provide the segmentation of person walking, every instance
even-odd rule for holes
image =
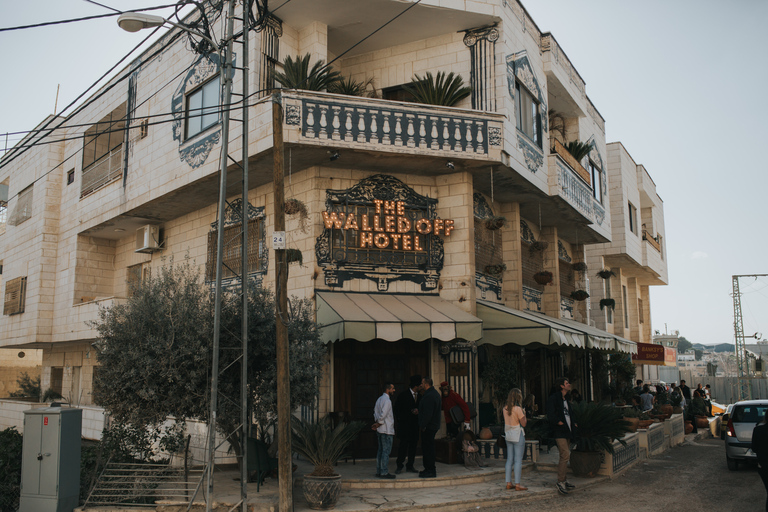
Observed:
[[[692,399],[691,390],[686,384],[686,380],[681,380],[680,383],[680,388],[682,395],[686,402],[686,403],[690,403],[691,399]]]
[[[522,394],[521,390],[517,388],[513,388],[509,393],[503,411],[505,426],[505,436],[507,451],[507,458],[505,468],[506,490],[526,491],[527,487],[522,486],[520,482],[522,471],[522,462],[525,450],[525,434],[523,429],[527,423],[527,419],[525,413],[522,408]],[[511,480],[513,467],[514,465],[514,486]]]
[[[389,473],[388,466],[390,454],[392,447],[395,432],[394,419],[391,397],[395,390],[394,384],[387,382],[384,386],[384,391],[375,404],[374,413],[374,417],[377,434],[378,444],[376,476],[381,478],[392,479],[397,477]]]
[[[547,415],[559,453],[559,458],[556,488],[562,494],[566,494],[576,486],[568,482],[566,477],[567,465],[570,455],[570,445],[575,436],[574,435],[577,425],[573,416],[571,404],[565,397],[571,389],[571,384],[567,378],[562,377],[556,380],[553,393],[547,400]]]
[[[757,459],[759,466],[758,471],[768,494],[768,409],[767,409],[762,423],[757,425],[753,430],[752,436],[751,447],[752,451],[757,455]],[[768,497],[767,495],[765,509],[768,512]]]
[[[395,401],[394,412],[396,423],[396,434],[399,439],[398,452],[396,462],[397,468],[395,474],[401,474],[404,467],[407,472],[418,473],[414,466],[416,451],[419,438],[418,410],[419,394],[423,378],[419,375],[415,375],[410,378],[409,388],[400,393]]]
[[[421,436],[424,470],[419,472],[419,478],[436,478],[435,453],[435,437],[440,427],[440,421],[442,400],[439,392],[434,388],[433,381],[430,377],[423,377],[422,382],[423,394],[418,406],[418,422],[421,432]]]

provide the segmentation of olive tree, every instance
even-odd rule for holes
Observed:
[[[213,297],[209,286],[202,282],[199,272],[187,262],[175,265],[172,261],[132,288],[130,296],[125,302],[100,309],[98,319],[92,323],[98,334],[97,342],[99,367],[94,377],[94,398],[116,421],[142,428],[157,428],[170,415],[182,422],[189,417],[207,422],[209,415],[213,327]],[[249,339],[247,385],[250,412],[262,423],[276,418],[276,367],[275,304],[272,292],[253,283],[248,288]],[[281,315],[288,325],[290,360],[291,403],[292,409],[315,400],[325,352],[316,328],[311,301],[293,298],[288,311]],[[222,300],[220,351],[219,394],[216,429],[229,440],[237,454],[241,452],[236,433],[241,417],[239,406],[241,385],[239,355],[242,312],[241,297],[238,293],[226,293]]]

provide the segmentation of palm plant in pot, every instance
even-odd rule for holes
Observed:
[[[595,402],[582,402],[573,406],[574,416],[576,426],[575,448],[570,457],[571,468],[576,476],[585,477],[593,477],[597,475],[601,464],[601,451],[613,453],[613,441],[618,440],[622,445],[626,445],[622,438],[629,429],[629,423],[622,418],[623,413],[619,409],[606,404]]]
[[[330,420],[327,416],[314,424],[292,416],[292,449],[307,458],[314,466],[313,472],[303,477],[303,491],[309,507],[313,509],[328,509],[333,508],[338,500],[341,490],[341,477],[334,469],[334,465],[345,456],[350,445],[357,437],[364,425],[363,422],[355,421],[348,423],[340,422],[334,429]]]

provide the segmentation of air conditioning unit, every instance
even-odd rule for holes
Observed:
[[[135,252],[140,253],[151,253],[161,249],[160,241],[159,228],[158,226],[146,225],[136,230],[136,247]]]

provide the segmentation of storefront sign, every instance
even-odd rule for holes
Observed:
[[[637,343],[638,353],[632,355],[632,361],[636,364],[641,364],[667,366],[676,366],[676,349],[654,344],[641,343]]]
[[[409,251],[423,251],[421,237],[411,232],[414,228],[420,234],[424,235],[431,234],[449,236],[454,228],[454,221],[450,220],[421,218],[413,221],[406,217],[405,202],[399,201],[374,200],[375,210],[374,215],[362,214],[358,216],[341,212],[333,212],[323,211],[324,228],[348,231],[359,231],[359,248],[370,248],[402,250]]]

